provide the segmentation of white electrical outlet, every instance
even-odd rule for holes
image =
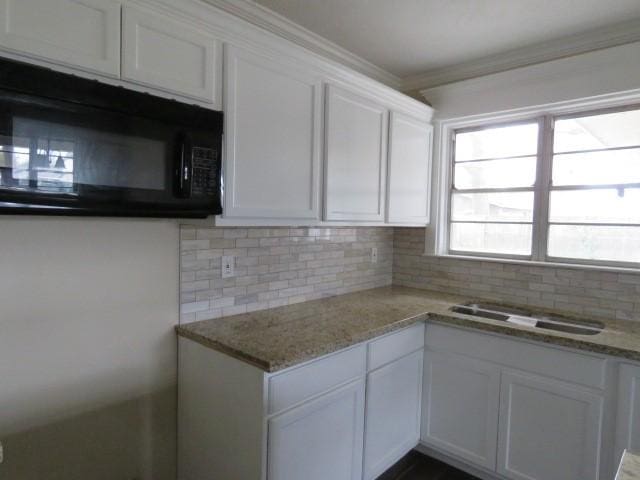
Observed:
[[[378,251],[377,247],[372,247],[371,250],[371,263],[377,263],[378,261]]]
[[[222,256],[222,278],[229,278],[235,276],[235,256]]]

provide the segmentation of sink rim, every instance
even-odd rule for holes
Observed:
[[[595,320],[579,320],[568,317],[561,314],[537,312],[521,308],[487,302],[472,301],[454,305],[449,310],[460,314],[506,322],[511,324],[543,330],[553,331],[578,335],[592,336],[600,333],[606,329],[605,323]],[[470,311],[456,311],[461,310],[472,310]]]

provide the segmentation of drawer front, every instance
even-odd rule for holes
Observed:
[[[368,348],[368,370],[371,371],[408,354],[424,347],[425,337],[425,324],[421,322],[417,324],[399,331],[390,334],[370,342]]]
[[[476,358],[511,368],[538,374],[545,377],[553,378],[593,388],[602,389],[605,384],[605,370],[606,362],[604,358],[590,354],[562,350],[557,348],[533,344],[526,341],[506,338],[495,335],[482,333],[469,330],[431,324],[427,326],[426,339],[427,348],[437,351],[456,353],[469,357]]]
[[[334,387],[365,374],[366,360],[365,345],[360,345],[354,348],[339,352],[274,376],[269,379],[268,396],[268,413],[272,414],[283,410],[316,395],[320,394]]]

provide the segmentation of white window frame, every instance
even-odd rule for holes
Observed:
[[[525,108],[510,111],[444,120],[435,120],[435,169],[433,180],[435,222],[426,228],[425,255],[487,261],[492,261],[530,265],[557,266],[617,271],[640,271],[640,263],[592,260],[556,257],[552,257],[547,254],[547,243],[549,224],[548,218],[553,150],[551,131],[554,119],[576,115],[622,111],[640,106],[640,89],[631,91],[578,100]],[[475,252],[449,251],[450,204],[453,174],[454,135],[456,131],[478,128],[531,122],[540,121],[537,174],[534,195],[532,246],[532,256]]]

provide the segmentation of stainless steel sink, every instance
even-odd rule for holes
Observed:
[[[526,310],[487,303],[468,303],[454,306],[450,310],[456,313],[506,322],[519,325],[580,335],[595,335],[601,332],[605,328],[603,323],[595,321],[578,321],[558,315],[545,315]]]

